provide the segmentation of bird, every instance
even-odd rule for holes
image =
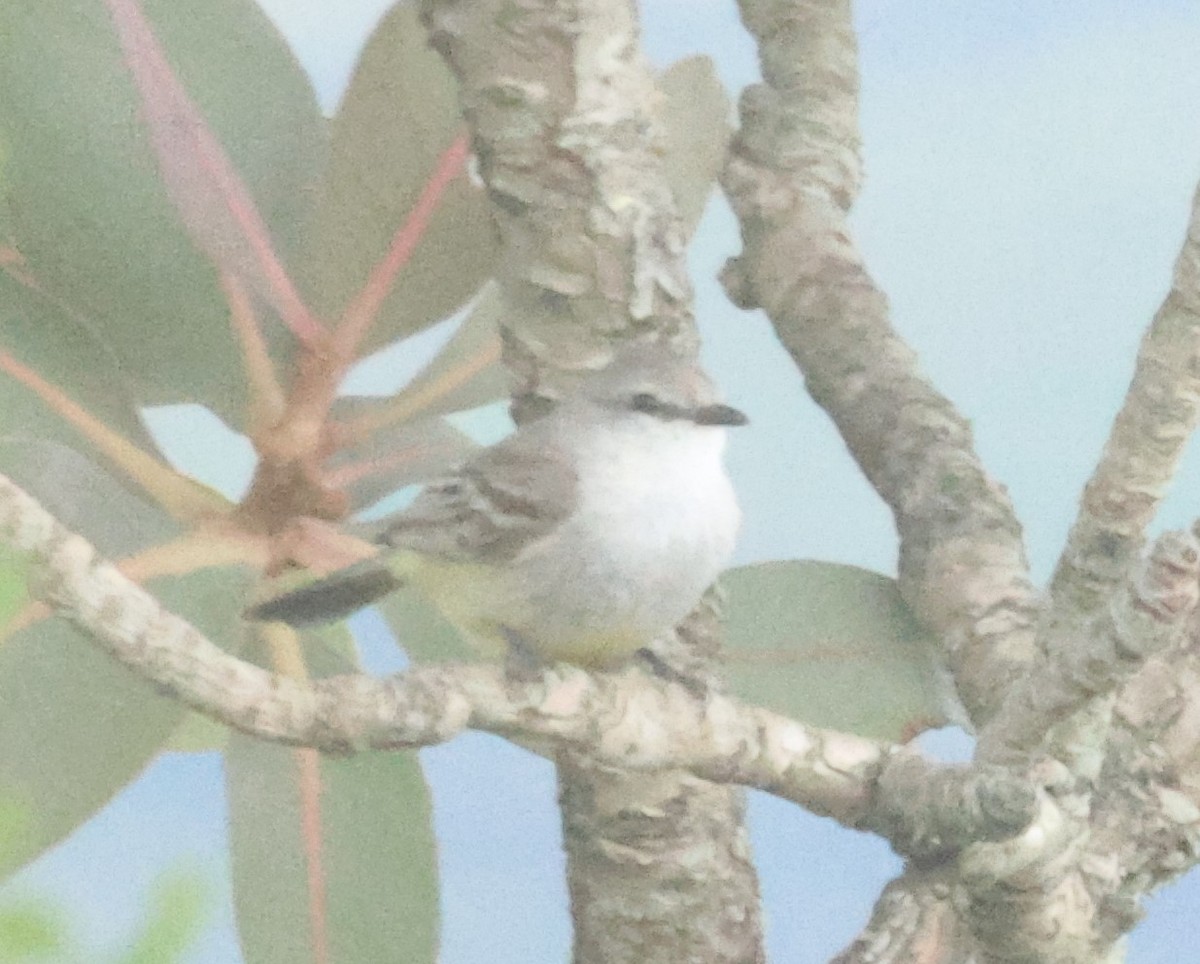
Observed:
[[[248,618],[304,626],[345,617],[407,582],[420,592],[484,655],[603,669],[615,667],[681,622],[731,559],[740,522],[740,509],[723,461],[727,428],[747,424],[747,416],[724,402],[696,359],[659,343],[632,343],[617,351],[608,367],[588,374],[553,409],[425,487],[408,508],[389,519],[377,538],[380,554],[249,609]]]

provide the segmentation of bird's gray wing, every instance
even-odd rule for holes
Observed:
[[[506,563],[524,549],[550,533],[572,513],[576,504],[578,480],[569,455],[538,424],[528,427],[480,453],[454,473],[428,485],[408,509],[397,515],[376,540],[382,545],[411,550],[457,562]]]

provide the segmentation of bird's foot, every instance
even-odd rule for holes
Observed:
[[[709,689],[708,683],[698,677],[679,670],[666,661],[663,657],[648,647],[644,647],[635,652],[635,658],[641,661],[651,672],[655,676],[667,682],[674,682],[684,687],[691,695],[702,700],[707,696]]]
[[[506,677],[509,681],[527,683],[539,678],[544,667],[542,661],[523,636],[510,628],[502,626],[500,628],[507,645],[507,653],[504,666]]]

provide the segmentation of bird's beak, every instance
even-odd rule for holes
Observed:
[[[695,410],[691,419],[698,425],[727,426],[741,426],[747,424],[749,420],[745,414],[734,407],[722,404],[714,404],[701,407]]]

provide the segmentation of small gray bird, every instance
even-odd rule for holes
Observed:
[[[741,514],[723,464],[725,427],[746,424],[746,416],[721,402],[710,380],[696,363],[657,345],[639,344],[622,349],[609,367],[588,377],[549,414],[526,425],[421,492],[411,506],[393,518],[378,539],[382,554],[250,609],[249,618],[302,625],[339,619],[408,581],[487,655],[502,656],[516,645],[540,659],[600,668],[620,662],[678,624],[717,576],[732,553]]]

